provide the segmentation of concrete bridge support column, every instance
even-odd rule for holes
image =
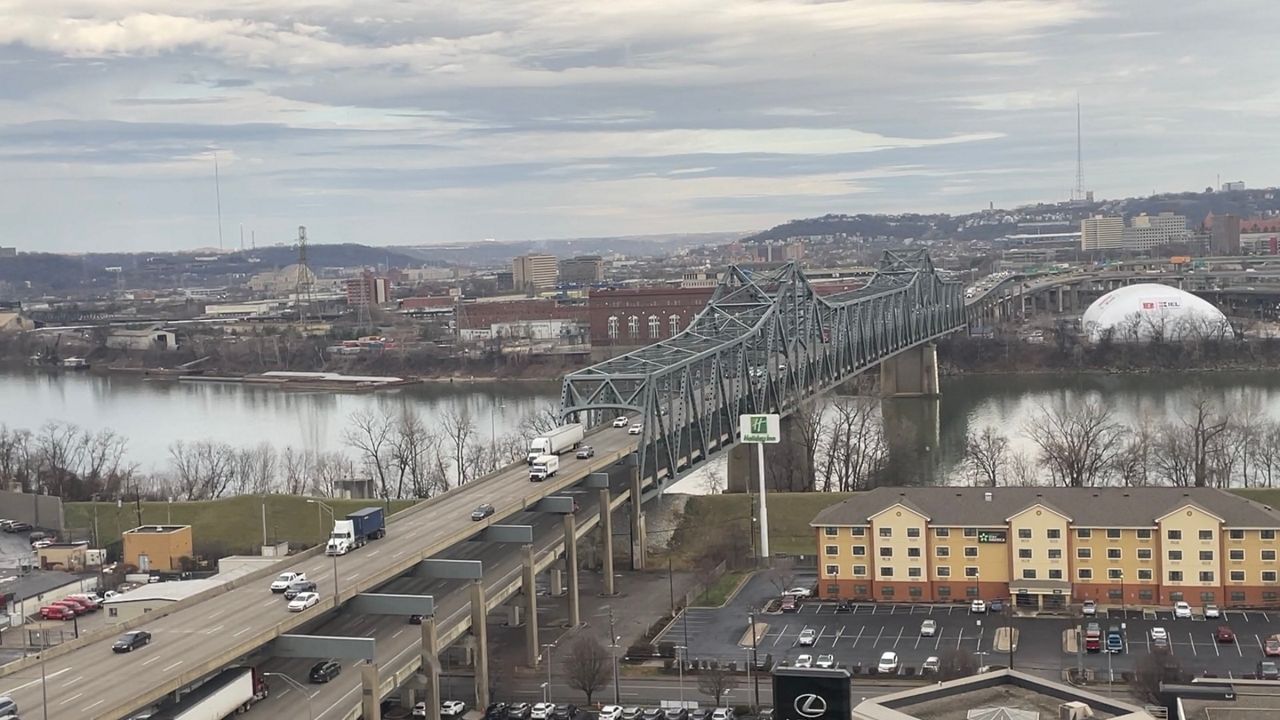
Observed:
[[[366,661],[361,667],[362,691],[362,716],[367,720],[381,720],[380,709],[380,687],[379,668],[375,663]]]
[[[1057,313],[1061,315],[1064,311],[1064,300],[1065,290],[1061,285],[1057,289]]]
[[[425,699],[428,720],[440,720],[440,706],[443,699],[440,694],[440,667],[438,634],[435,616],[423,618],[422,629],[421,654],[421,666],[425,679]]]
[[[633,465],[629,468],[631,485],[630,495],[631,505],[632,545],[632,570],[641,571],[645,570],[646,564],[647,541],[644,514],[643,516],[640,470],[638,466]]]
[[[525,626],[526,660],[528,666],[535,669],[538,665],[540,654],[537,607],[536,578],[536,569],[533,545],[523,545],[523,565],[522,591],[525,597],[526,611]]]
[[[489,704],[489,673],[488,662],[486,593],[482,580],[472,580],[471,595],[472,632],[476,643],[476,653],[474,663],[475,689],[475,708],[486,708]]]
[[[613,559],[613,536],[611,504],[611,491],[607,488],[599,490],[600,523],[602,564],[603,582],[603,595],[611,596],[616,595]]]
[[[1080,304],[1080,289],[1079,285],[1073,285],[1071,288],[1071,309],[1073,313],[1079,312],[1081,311]]]
[[[726,469],[726,492],[735,493],[754,493],[758,491],[759,483],[759,473],[756,453],[752,445],[744,443],[739,443],[731,448],[728,454]]]
[[[937,361],[937,347],[930,342],[904,351],[881,363],[880,368],[880,389],[882,397],[933,397],[939,395],[939,383]]]
[[[576,540],[576,516],[570,512],[563,516],[565,553],[565,559],[569,582],[568,597],[569,626],[576,627],[581,624],[580,615],[578,567],[578,562]]]
[[[561,597],[564,593],[564,583],[562,569],[556,566],[553,566],[548,569],[548,578],[549,594],[553,597]]]

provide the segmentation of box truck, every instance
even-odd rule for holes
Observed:
[[[558,455],[576,448],[579,443],[584,439],[584,430],[582,424],[567,424],[533,438],[530,442],[526,459],[528,464],[533,464],[536,459],[544,455]]]
[[[530,481],[539,482],[547,479],[555,475],[559,467],[559,457],[556,455],[541,455],[536,458],[530,468]]]

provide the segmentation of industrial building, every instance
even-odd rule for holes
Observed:
[[[1012,487],[990,488],[932,487],[885,487],[856,495],[822,510],[813,520],[819,557],[819,593],[823,598],[915,602],[950,602],[978,598],[1012,598],[1021,607],[1050,609],[1089,599],[1112,605],[1170,605],[1176,601],[1255,607],[1280,603],[1276,534],[1280,524],[1280,510],[1218,489],[1162,487],[1104,488]]]
[[[181,569],[181,558],[194,558],[192,528],[188,525],[145,525],[126,531],[122,534],[123,546],[123,563],[137,567],[140,572],[159,571],[176,571]]]

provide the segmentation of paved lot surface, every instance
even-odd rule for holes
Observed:
[[[902,666],[919,668],[926,658],[952,650],[977,654],[978,663],[1006,665],[1051,674],[1079,664],[1105,678],[1109,671],[1118,674],[1132,670],[1139,659],[1151,651],[1150,629],[1163,626],[1170,638],[1170,651],[1186,671],[1198,674],[1212,673],[1222,677],[1238,677],[1255,671],[1257,662],[1263,659],[1263,643],[1269,635],[1280,633],[1280,611],[1225,611],[1221,619],[1174,619],[1170,610],[1152,612],[1112,610],[1096,617],[1104,632],[1113,625],[1122,626],[1126,651],[1116,654],[1075,652],[1074,639],[1077,619],[1051,616],[1014,618],[999,614],[971,614],[966,605],[855,604],[851,611],[837,612],[836,603],[804,602],[797,613],[756,615],[758,654],[771,654],[775,662],[794,662],[799,655],[832,655],[835,663],[849,667],[875,665],[884,651],[896,652]],[[659,639],[687,646],[691,658],[744,659],[750,656],[748,613],[777,595],[778,589],[763,575],[757,575],[725,609],[691,609]],[[1012,627],[1018,639],[1012,659],[1005,646],[995,646],[997,628]],[[1238,635],[1236,643],[1218,643],[1214,638],[1216,627],[1226,624]],[[921,623],[932,618],[937,627],[933,636],[921,636]],[[806,629],[814,632],[813,645],[800,646],[799,638]]]

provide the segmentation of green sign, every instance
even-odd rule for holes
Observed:
[[[740,416],[740,427],[741,441],[747,443],[762,443],[771,444],[780,442],[780,416],[776,414],[753,414]]]
[[[1006,531],[979,531],[977,535],[979,543],[988,543],[1003,544],[1007,542],[1007,536]]]

